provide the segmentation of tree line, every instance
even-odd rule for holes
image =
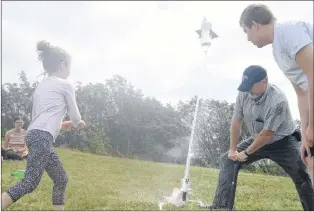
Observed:
[[[116,75],[102,83],[91,83],[84,85],[80,82],[76,83],[76,98],[83,119],[87,125],[86,129],[60,133],[55,142],[55,147],[64,147],[101,155],[108,155],[112,156],[171,163],[184,164],[186,160],[192,124],[196,102],[196,96],[186,101],[179,101],[175,106],[168,104],[163,104],[154,97],[145,97],[140,89],[136,89],[122,76]],[[220,155],[229,150],[229,136],[230,123],[234,108],[234,103],[210,99],[201,99],[199,107],[194,139],[192,164],[198,166],[219,168]],[[5,132],[13,127],[13,118],[18,114],[24,115],[26,124],[24,128],[26,129],[31,118],[32,96],[38,82],[30,82],[23,70],[19,75],[19,83],[2,83],[1,126],[2,137]],[[246,168],[251,171],[281,175],[285,175],[282,169],[266,159]],[[247,138],[249,134],[244,123],[241,132],[240,141]],[[64,120],[70,120],[67,115]]]

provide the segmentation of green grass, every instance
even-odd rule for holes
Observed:
[[[168,196],[174,187],[179,187],[184,171],[185,166],[149,162],[125,159],[100,156],[63,149],[57,149],[69,177],[69,181],[66,193],[66,210],[158,210],[158,201],[161,196]],[[236,210],[302,210],[296,190],[290,178],[261,175],[240,172],[238,179],[236,206]],[[202,200],[206,204],[211,202],[213,198],[218,177],[218,170],[196,167],[191,167],[191,187],[196,196],[190,196],[190,199]],[[46,173],[45,173],[37,189],[32,193],[23,197],[7,210],[53,210],[51,203],[52,182]],[[20,169],[25,169],[26,162],[12,162],[4,161],[2,164],[2,192],[7,188],[13,185],[19,181],[10,175],[12,172]],[[175,208],[171,206],[165,206],[165,210],[199,210],[198,205],[192,203],[180,208]]]

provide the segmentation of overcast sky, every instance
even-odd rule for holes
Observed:
[[[271,45],[259,50],[246,40],[246,36],[238,24],[239,17],[245,6],[253,2],[246,1],[229,2],[225,1],[219,2],[171,2],[167,1],[161,2],[121,2],[70,2],[54,1],[12,2],[2,2],[2,82],[18,82],[18,74],[21,70],[25,70],[30,80],[41,80],[37,76],[42,73],[42,67],[38,61],[35,49],[37,41],[44,39],[63,48],[73,56],[71,82],[80,81],[84,83],[102,82],[116,74],[120,74],[136,87],[141,89],[145,96],[153,96],[164,103],[168,102],[176,103],[180,100],[188,100],[194,95],[234,102],[243,71],[247,66],[255,64],[262,65],[268,70],[270,82],[274,83],[284,90],[289,99],[291,108],[294,118],[298,118],[297,103],[293,88],[278,68],[272,57]],[[298,19],[313,22],[313,1],[264,2],[273,10],[279,21]],[[213,25],[213,30],[220,36],[212,44],[206,57],[205,57],[195,30],[199,29],[204,15]]]

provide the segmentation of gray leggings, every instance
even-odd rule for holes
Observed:
[[[27,135],[27,139],[26,142],[29,149],[29,154],[27,159],[27,163],[25,175],[24,179],[12,187],[6,190],[7,192],[14,202],[16,201],[26,194],[33,192],[37,187],[45,170],[49,176],[53,181],[54,185],[53,188],[52,201],[53,205],[64,205],[65,192],[68,179],[66,173],[62,164],[53,147],[53,138],[51,134],[47,132],[39,130],[30,130]]]

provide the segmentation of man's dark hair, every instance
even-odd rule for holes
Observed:
[[[259,24],[264,25],[270,24],[271,23],[275,21],[276,19],[272,12],[266,5],[262,4],[253,4],[249,5],[245,8],[240,17],[240,21],[239,22],[240,26],[244,25],[249,28],[251,28],[252,24],[253,20],[254,21]]]
[[[53,46],[49,43],[45,41],[39,41],[37,44],[38,59],[42,62],[45,73],[51,74],[57,71],[60,66],[62,63],[67,67],[69,67],[71,62],[71,58],[68,53],[67,53],[62,49],[58,47],[54,46]]]

